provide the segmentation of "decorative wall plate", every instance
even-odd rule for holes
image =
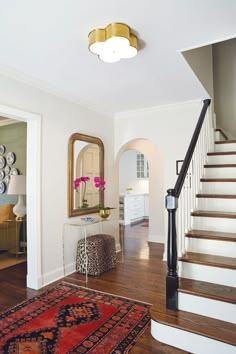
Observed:
[[[4,180],[5,184],[9,185],[10,181],[10,177],[11,176],[7,175]]]
[[[10,166],[7,165],[5,168],[5,174],[8,175],[9,175],[11,170]]]
[[[7,163],[8,165],[12,165],[14,164],[16,160],[16,156],[14,152],[11,152],[7,153],[6,157]]]
[[[4,156],[0,156],[0,168],[4,168],[6,164],[6,160]]]
[[[0,155],[3,155],[5,153],[6,149],[4,145],[0,145]]]
[[[19,175],[19,170],[16,168],[12,168],[10,172],[10,175]]]
[[[4,170],[0,170],[0,180],[3,180],[5,176],[5,174]]]
[[[0,194],[3,194],[6,190],[6,186],[4,182],[0,182]]]

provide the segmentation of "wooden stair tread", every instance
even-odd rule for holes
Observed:
[[[229,155],[236,155],[236,151],[226,151],[222,152],[210,152],[206,154],[209,156],[214,156]]]
[[[221,218],[225,218],[236,219],[236,212],[229,212],[213,211],[197,210],[192,212],[191,211],[191,216],[202,217],[210,217]]]
[[[153,320],[162,324],[170,326],[190,332],[214,339],[234,346],[236,345],[236,325],[228,322],[222,321],[188,312],[179,310],[177,311],[169,310],[164,307],[156,305],[151,307],[150,313]]]
[[[187,252],[184,256],[180,257],[179,258],[180,261],[184,261],[185,262],[199,264],[217,267],[223,268],[236,269],[236,259],[231,257],[216,256],[214,255],[199,253]]]
[[[210,239],[227,241],[236,242],[236,233],[232,233],[220,232],[204,230],[191,230],[184,235],[187,237],[197,238],[206,239]]]
[[[203,182],[236,182],[236,178],[201,178],[200,181]]]
[[[199,198],[212,198],[227,199],[235,199],[236,197],[236,195],[234,194],[209,194],[199,193],[201,194],[196,194],[196,197]]]
[[[224,141],[215,141],[215,144],[227,144],[236,143],[236,140],[228,140]]]
[[[204,168],[235,168],[236,166],[236,164],[208,164],[204,165]]]
[[[191,279],[181,278],[179,280],[179,286],[178,291],[181,292],[208,298],[220,301],[228,302],[231,303],[236,304],[236,288],[228,286],[226,286]]]

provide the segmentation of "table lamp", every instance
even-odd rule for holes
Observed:
[[[16,216],[16,220],[18,220],[18,221],[23,219],[26,213],[26,207],[24,203],[23,197],[26,193],[26,176],[20,175],[12,175],[10,181],[8,188],[8,192],[6,192],[10,195],[18,195],[18,202],[13,208],[13,212]]]

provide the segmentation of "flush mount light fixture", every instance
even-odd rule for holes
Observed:
[[[137,53],[137,37],[131,33],[130,27],[123,23],[111,23],[103,29],[98,28],[91,31],[88,36],[89,38],[89,50],[94,54],[98,55],[99,59],[103,61],[103,62],[112,63],[119,61],[121,59],[126,59],[134,57]]]

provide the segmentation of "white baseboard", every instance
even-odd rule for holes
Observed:
[[[27,288],[35,289],[36,290],[40,289],[43,285],[42,277],[37,278],[33,277],[32,277],[27,274],[26,283],[27,284]]]
[[[121,251],[121,247],[120,243],[117,243],[116,246],[116,253],[117,253]]]
[[[162,235],[157,235],[149,234],[148,239],[149,242],[162,243],[164,243],[164,236]]]
[[[42,275],[42,286],[45,286],[64,277],[64,271],[63,267],[61,267],[49,272]]]
[[[43,286],[47,285],[65,276],[67,276],[75,272],[76,272],[76,262],[74,261],[75,262],[71,262],[65,265],[64,270],[63,267],[51,272],[47,273],[42,277],[43,279]],[[121,250],[121,246],[119,242],[117,245],[116,243],[116,253],[120,252]]]
[[[76,272],[76,262],[74,262],[76,261],[72,262],[68,264],[66,264],[64,268],[64,272],[65,276],[67,276],[75,272]]]

